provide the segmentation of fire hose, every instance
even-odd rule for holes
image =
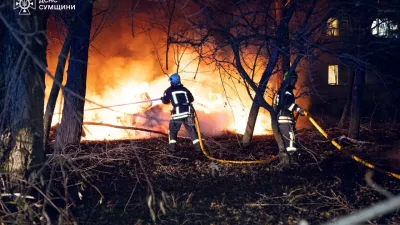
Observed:
[[[106,108],[112,110],[111,108],[116,107],[124,106],[128,105],[137,104],[143,103],[157,101],[162,99],[160,98],[155,98],[157,99],[152,99],[146,100],[135,102],[128,103],[115,105],[108,106],[104,106],[95,108],[92,108],[84,110],[85,111],[89,111],[101,109]]]
[[[203,154],[209,159],[215,161],[217,161],[222,163],[245,164],[252,164],[269,163],[277,159],[278,157],[279,156],[274,156],[271,158],[267,160],[252,160],[250,161],[234,160],[218,159],[211,156],[206,152],[204,146],[201,135],[199,122],[198,119],[196,111],[194,109],[194,118],[197,132],[201,149]],[[400,175],[377,167],[370,163],[366,161],[361,159],[353,154],[349,154],[352,159],[362,164],[367,167],[395,178],[400,179]],[[304,111],[304,114],[309,120],[326,139],[328,140],[340,151],[342,150],[342,146],[333,139],[328,136],[328,135],[309,114],[307,111]]]
[[[222,163],[241,164],[255,164],[270,163],[278,159],[278,156],[273,156],[272,158],[264,160],[234,160],[218,159],[211,156],[205,150],[201,135],[200,129],[200,125],[198,119],[196,111],[194,109],[194,116],[195,124],[198,136],[201,149],[203,154],[209,159],[213,161],[221,162]]]
[[[102,109],[108,109],[115,112],[122,113],[124,113],[113,109],[111,108],[117,107],[130,105],[143,103],[156,101],[161,100],[161,98],[157,98],[155,99],[145,100],[141,101],[128,103],[115,105],[105,106],[98,107],[94,108],[86,109],[83,111],[90,111]],[[56,113],[53,114],[63,114],[60,112]]]
[[[379,168],[372,164],[367,162],[352,154],[349,154],[350,157],[354,160],[358,162],[371,169],[373,169],[379,172],[383,173],[387,175],[395,178],[400,179],[400,175],[383,169]],[[342,146],[333,139],[329,137],[327,133],[321,128],[315,120],[311,117],[307,111],[304,111],[304,114],[309,120],[325,138],[328,140],[340,151],[342,150]]]
[[[208,159],[224,163],[245,164],[252,164],[269,163],[277,159],[278,157],[279,156],[274,156],[271,158],[266,160],[262,160],[242,161],[231,160],[219,159],[215,158],[209,155],[205,150],[200,131],[200,127],[196,112],[193,107],[194,112],[194,116],[196,128],[202,152]],[[85,110],[86,111],[96,110],[106,108],[114,111],[116,111],[110,108],[124,106],[128,105],[137,104],[148,102],[161,100],[161,98],[155,98],[157,99],[153,99],[136,102],[122,104],[92,108]],[[105,124],[93,123],[85,123],[89,125],[91,124],[96,125],[103,125]],[[113,126],[116,127],[118,126]]]
[[[209,159],[215,161],[223,163],[242,164],[256,164],[269,163],[279,158],[277,156],[273,156],[272,158],[264,160],[233,160],[219,159],[215,158],[210,155],[205,151],[204,144],[202,140],[200,126],[197,115],[196,111],[194,109],[194,115],[195,125],[197,132],[201,149],[203,154]],[[400,179],[400,175],[377,167],[370,163],[361,159],[353,154],[348,154],[352,159],[362,164],[367,167],[395,178]],[[340,151],[342,150],[342,146],[333,139],[328,136],[328,135],[309,114],[307,111],[304,111],[304,114],[323,136],[328,140]],[[156,101],[160,100],[162,98],[156,98],[158,99],[153,99],[136,102],[116,105],[100,107],[98,108],[91,108],[84,111],[95,110],[105,108],[109,109],[113,107],[126,106],[124,105],[138,104],[147,102]]]
[[[277,159],[278,157],[279,156],[274,156],[271,158],[266,160],[262,160],[242,161],[231,160],[219,159],[215,158],[209,155],[205,150],[204,145],[202,141],[200,130],[200,127],[196,112],[193,107],[194,112],[194,116],[196,128],[202,152],[208,159],[224,163],[245,164],[254,164],[269,163]],[[116,111],[110,108],[129,105],[155,101],[161,100],[161,98],[155,98],[157,99],[153,99],[136,102],[122,104],[92,108],[91,108],[84,111],[89,111],[107,108],[113,111]],[[88,122],[87,125],[104,125],[106,124],[96,123],[91,122],[93,123]],[[112,126],[115,127],[119,127],[117,126]],[[141,129],[135,128],[139,130]],[[106,125],[109,126],[111,125]]]

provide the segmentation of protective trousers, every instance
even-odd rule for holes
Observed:
[[[201,151],[200,145],[193,117],[189,116],[189,117],[177,119],[170,120],[169,127],[169,150],[173,153],[176,149],[177,135],[180,129],[182,124],[184,124],[186,130],[189,134],[191,139],[194,146],[197,151]]]
[[[297,151],[296,144],[296,131],[294,119],[292,117],[284,116],[279,116],[278,119],[279,129],[283,139],[284,145],[288,153],[291,154]]]

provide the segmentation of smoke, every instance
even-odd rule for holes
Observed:
[[[176,46],[171,46],[169,53],[169,70],[165,71],[166,37],[162,32],[155,30],[143,32],[137,32],[133,38],[129,24],[126,19],[120,19],[107,24],[91,44],[89,55],[86,98],[106,106],[130,103],[143,100],[143,96],[147,94],[150,99],[160,98],[169,86],[167,75],[175,72],[179,72],[182,82],[193,94],[195,99],[194,106],[199,116],[202,132],[208,135],[218,135],[228,130],[239,133],[244,133],[248,115],[252,102],[242,82],[220,74],[218,72],[213,64],[199,63],[197,54],[193,49]],[[135,104],[112,108],[113,110],[105,109],[85,111],[84,122],[99,122],[127,126],[133,126],[167,132],[171,106],[163,105],[159,102],[152,102],[152,107]],[[105,139],[138,138],[149,137],[148,133],[116,129],[105,127],[85,126],[88,139]],[[271,132],[269,114],[264,110],[260,110],[254,134],[267,134]],[[58,54],[61,48],[60,41],[53,39],[49,46],[48,59],[48,68],[51,72],[55,72]],[[50,91],[52,80],[46,78],[46,97]],[[99,106],[86,102],[85,110]],[[59,117],[54,115],[53,124],[59,122]],[[58,101],[55,112],[59,112],[61,102]],[[64,74],[64,84],[67,78]]]

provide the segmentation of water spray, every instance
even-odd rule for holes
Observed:
[[[161,100],[161,98],[157,98],[155,99],[145,100],[141,101],[128,103],[115,105],[99,107],[95,108],[92,108],[84,110],[85,111],[89,111],[102,109],[107,108],[111,108],[123,106],[137,104],[143,103],[156,101]]]

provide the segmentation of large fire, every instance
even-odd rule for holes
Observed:
[[[222,85],[217,79],[209,81],[206,76],[199,76],[194,81],[189,73],[180,73],[184,84],[193,94],[195,99],[194,106],[199,117],[200,124],[203,132],[208,135],[218,135],[225,131],[243,133],[245,129],[247,118],[251,104],[251,100],[246,95],[242,95],[241,99],[237,96],[231,95],[228,100],[225,96]],[[132,126],[160,131],[167,133],[171,106],[162,104],[158,99],[157,101],[120,106],[108,108],[91,110],[100,106],[89,103],[85,104],[84,122],[99,122],[109,124],[124,126]],[[168,79],[165,75],[150,82],[140,81],[135,80],[133,71],[132,77],[129,76],[122,80],[119,86],[105,90],[100,94],[89,91],[86,98],[105,106],[109,106],[139,102],[144,100],[160,98],[163,94],[163,92],[169,85]],[[154,136],[154,134],[129,130],[125,130],[100,126],[93,126],[85,125],[86,139],[93,140],[135,138],[140,138]],[[269,133],[269,119],[267,113],[263,112],[259,116],[257,124],[254,133],[256,135]],[[56,114],[53,118],[53,125],[60,121],[60,117]],[[60,100],[55,108],[57,112],[60,108]],[[143,65],[143,70],[152,70]]]
[[[105,106],[110,106],[160,98],[169,84],[167,75],[162,73],[160,67],[164,62],[158,62],[159,58],[155,51],[155,46],[146,35],[132,37],[130,32],[115,33],[114,29],[124,30],[124,27],[113,27],[113,30],[104,30],[96,39],[93,45],[100,49],[101,54],[93,50],[89,52],[89,62],[86,98]],[[221,79],[217,70],[210,65],[198,64],[196,53],[190,53],[187,49],[178,55],[176,50],[170,59],[175,60],[179,57],[179,70],[176,64],[170,62],[169,74],[178,71],[181,76],[182,82],[193,94],[195,99],[194,106],[198,113],[202,132],[208,135],[218,135],[225,131],[244,133],[249,112],[252,102],[243,84],[233,79]],[[135,104],[103,109],[89,110],[100,106],[86,102],[84,117],[84,122],[96,122],[124,126],[131,126],[167,132],[171,106],[162,104],[160,100],[139,104]],[[155,135],[150,133],[99,126],[85,125],[86,140],[120,139],[131,138],[143,138]],[[269,114],[264,110],[260,110],[254,134],[258,135],[271,133]],[[59,46],[53,43],[48,54],[49,71],[54,71],[55,69]],[[52,84],[52,79],[46,79],[46,91],[47,97]],[[60,99],[55,109],[56,113],[60,112],[62,103]],[[57,113],[53,118],[53,125],[60,121],[60,117]],[[182,130],[181,135],[187,134]]]

